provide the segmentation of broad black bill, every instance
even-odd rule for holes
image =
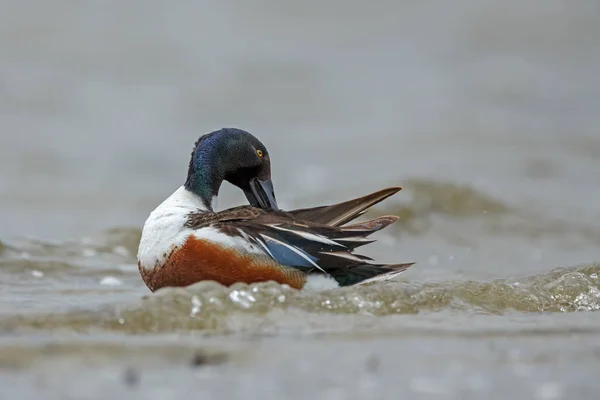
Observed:
[[[250,190],[245,190],[244,192],[250,204],[255,207],[259,207],[265,209],[279,210],[276,200],[272,181],[270,180],[263,181],[257,178],[254,178],[249,181]]]

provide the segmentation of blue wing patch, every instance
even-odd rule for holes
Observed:
[[[260,234],[265,248],[276,261],[283,265],[298,267],[312,268],[316,268],[324,272],[316,263],[319,259],[305,252],[297,247],[263,234]]]

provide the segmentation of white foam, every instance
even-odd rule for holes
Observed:
[[[42,278],[44,277],[44,273],[42,271],[36,270],[32,270],[34,271],[31,271],[32,276],[36,278]]]
[[[340,286],[338,282],[330,276],[318,274],[309,274],[305,285],[302,290],[321,291],[336,288]]]
[[[111,286],[118,286],[122,285],[122,281],[119,279],[115,277],[111,276],[106,276],[102,278],[100,282],[100,285]]]

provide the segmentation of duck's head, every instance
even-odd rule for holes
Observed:
[[[191,156],[185,188],[199,196],[208,210],[213,210],[213,203],[217,198],[220,186],[224,180],[242,189],[251,205],[265,209],[278,209],[271,177],[270,159],[266,147],[256,138],[248,132],[240,129],[230,128],[224,128],[199,137]]]

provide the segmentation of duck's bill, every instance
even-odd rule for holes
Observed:
[[[254,178],[249,181],[250,190],[245,190],[244,192],[250,204],[255,207],[259,207],[263,209],[268,209],[279,210],[276,200],[272,180],[267,180],[263,181],[257,178]]]

